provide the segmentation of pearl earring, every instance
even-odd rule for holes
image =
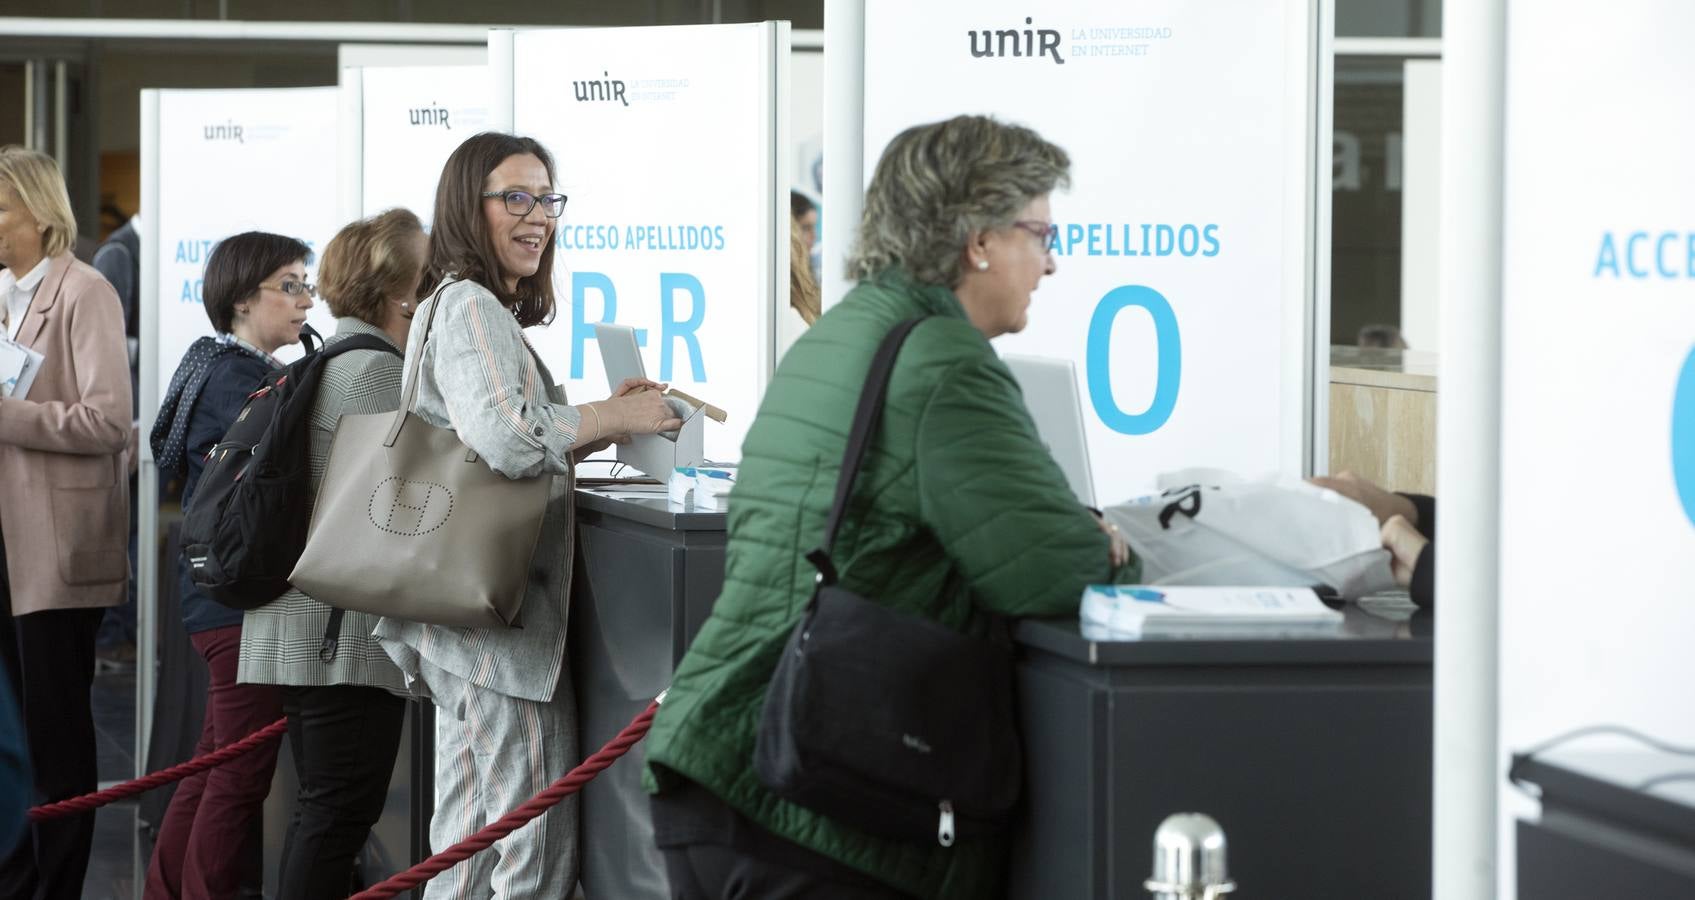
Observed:
[[[979,260],[976,264],[976,268],[980,271],[987,271],[989,268],[989,263],[985,260]]]

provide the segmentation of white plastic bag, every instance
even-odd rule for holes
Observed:
[[[1378,524],[1368,508],[1335,492],[1302,481],[1276,480],[1204,484],[1192,483],[1107,508],[1104,513],[1109,522],[1116,525],[1143,562],[1143,584],[1166,585],[1329,587],[1347,600],[1394,588],[1388,552],[1382,548]],[[1213,481],[1228,480],[1210,472]],[[1182,481],[1167,477],[1160,484]]]

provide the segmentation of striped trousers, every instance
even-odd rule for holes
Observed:
[[[573,689],[567,667],[551,703],[541,703],[514,698],[467,683],[428,664],[422,673],[438,705],[436,760],[436,807],[430,830],[432,849],[438,852],[462,840],[521,805],[580,762]],[[510,900],[569,897],[577,884],[579,868],[577,796],[573,795],[484,851],[436,877],[426,887],[424,900]]]

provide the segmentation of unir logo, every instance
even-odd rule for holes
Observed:
[[[578,102],[603,101],[617,101],[628,107],[629,103],[625,95],[625,83],[621,80],[610,79],[609,73],[603,71],[603,80],[573,81],[574,96]]]
[[[1035,29],[1027,28],[1021,31],[1016,29],[969,31],[970,54],[975,58],[1035,57],[1047,54],[1055,64],[1064,65],[1065,61],[1060,53],[1061,32],[1054,29]],[[1025,26],[1033,25],[1033,17],[1026,17]]]
[[[230,120],[222,124],[208,124],[203,127],[204,141],[234,141],[238,143],[244,143],[243,134],[243,126]]]
[[[439,125],[447,130],[451,130],[449,110],[433,104],[429,107],[409,109],[408,113],[409,123],[414,126],[430,126]]]

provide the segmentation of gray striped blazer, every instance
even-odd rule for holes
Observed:
[[[363,613],[345,612],[335,656],[326,664],[318,656],[332,608],[296,590],[290,590],[276,601],[244,614],[238,673],[240,682],[301,686],[353,685],[378,687],[402,694],[406,693],[402,674],[371,634],[378,617]],[[314,497],[325,471],[336,427],[342,415],[374,414],[395,411],[400,404],[403,367],[400,356],[376,350],[354,350],[326,362],[309,418],[310,485]],[[353,334],[369,334],[394,344],[384,331],[356,318],[338,318],[336,333],[325,341],[326,348]]]
[[[521,612],[522,628],[454,628],[382,618],[374,631],[415,692],[426,693],[420,674],[428,665],[435,683],[441,673],[511,697],[545,703],[552,699],[564,668],[574,532],[572,447],[577,441],[579,415],[530,348],[515,317],[482,285],[449,277],[443,288],[415,312],[407,350],[407,364],[421,352],[420,385],[413,412],[436,427],[449,427],[495,471],[512,478],[551,474],[553,487]],[[441,306],[427,343],[422,334],[435,302]],[[439,705],[451,707],[457,699],[437,696]]]

